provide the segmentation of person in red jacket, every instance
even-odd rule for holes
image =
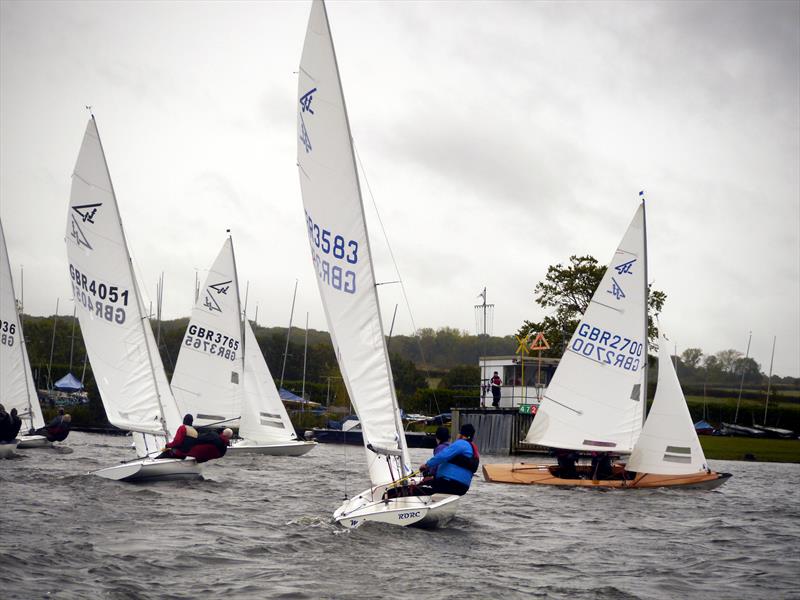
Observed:
[[[165,446],[165,450],[156,459],[167,458],[185,458],[190,450],[197,442],[199,435],[197,430],[192,425],[194,417],[190,414],[186,414],[183,419],[183,424],[178,428],[172,441],[168,442]]]
[[[211,460],[220,458],[225,455],[228,446],[233,433],[231,429],[226,428],[219,434],[212,432],[203,433],[198,438],[196,443],[189,451],[187,456],[195,458],[199,464]]]

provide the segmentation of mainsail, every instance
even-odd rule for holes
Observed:
[[[661,340],[659,354],[658,382],[654,400],[638,440],[625,467],[630,471],[667,475],[681,475],[705,472],[709,469],[668,350],[669,345],[666,340]]]
[[[408,472],[410,468],[383,330],[365,219],[347,114],[325,7],[321,1],[315,0],[311,10],[299,71],[298,98],[298,161],[306,224],[313,262],[329,328],[347,390],[361,423],[371,479],[375,485],[389,482]]]
[[[25,434],[32,428],[36,429],[44,426],[43,416],[33,380],[15,297],[11,268],[2,223],[0,222],[0,295],[0,399],[9,413],[15,407],[23,423],[20,433]]]
[[[122,429],[163,437],[172,435],[182,421],[170,390],[136,283],[117,204],[95,120],[91,118],[88,122],[73,176],[66,230],[66,239],[70,278],[84,341],[95,378],[109,421]]]
[[[241,316],[237,276],[232,241],[229,237],[225,242],[210,270],[196,302],[181,346],[171,384],[173,393],[182,413],[192,413],[195,417],[195,424],[201,425],[239,419],[243,381],[242,358],[243,354]]]
[[[647,318],[645,213],[643,203],[637,211],[569,343],[526,438],[527,442],[551,447],[580,450],[630,452],[641,431],[646,397],[647,336],[646,329]]]
[[[255,442],[263,444],[283,443],[297,440],[293,425],[284,406],[257,341],[249,321],[245,321],[244,385],[239,432],[239,436],[250,442]]]

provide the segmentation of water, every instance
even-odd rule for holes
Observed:
[[[73,433],[67,441],[73,451],[27,450],[20,459],[0,461],[0,598],[221,598],[486,598],[800,598],[800,513],[797,490],[800,483],[800,465],[712,461],[712,467],[735,475],[717,491],[627,491],[565,490],[489,484],[476,479],[468,495],[462,498],[458,516],[447,528],[431,531],[371,524],[350,532],[331,523],[330,516],[343,497],[345,481],[351,494],[367,487],[361,449],[341,446],[321,445],[304,457],[229,457],[206,466],[206,481],[128,485],[89,476],[85,473],[133,456],[129,438]],[[429,450],[411,450],[416,463],[423,462]],[[484,457],[486,462],[508,462],[503,457]]]

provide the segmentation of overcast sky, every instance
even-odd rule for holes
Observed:
[[[556,2],[330,2],[328,8],[354,139],[405,284],[417,327],[450,326],[476,333],[473,305],[484,285],[495,308],[493,334],[504,335],[545,314],[534,302],[533,289],[550,264],[566,261],[571,254],[590,254],[607,264],[636,208],[640,189],[648,194],[649,279],[669,296],[660,323],[679,349],[699,347],[709,354],[732,347],[745,352],[749,330],[753,332],[751,354],[767,372],[773,335],[778,335],[774,372],[800,377],[800,2]],[[250,280],[249,314],[263,325],[287,325],[295,278],[299,281],[295,324],[327,329],[310,260],[296,164],[296,77],[310,5],[304,2],[175,3],[163,2],[1,2],[0,7],[0,209],[19,295],[19,267],[24,264],[25,312],[40,315],[72,312],[64,236],[71,177],[91,105],[97,118],[128,239],[146,292],[154,298],[157,277],[165,271],[165,317],[189,316],[196,271],[202,280],[231,228],[242,282]],[[378,281],[397,280],[368,192],[364,187]],[[403,300],[398,285],[384,285],[380,290],[387,331],[395,305]],[[408,309],[401,302],[395,332],[411,332]]]

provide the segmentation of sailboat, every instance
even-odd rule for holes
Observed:
[[[591,467],[578,467],[576,475],[565,475],[558,466],[521,463],[483,465],[484,478],[488,482],[633,489],[652,487],[682,486],[711,488],[723,484],[731,475],[715,473],[708,468],[668,354],[663,360],[666,344],[662,344],[657,395],[649,416],[644,424],[647,382],[647,259],[645,205],[642,201],[569,343],[526,437],[526,442],[564,450],[632,455],[626,465],[614,465],[612,475],[603,480]]]
[[[19,438],[10,443],[0,444],[0,458],[12,455],[15,448],[49,447],[53,445],[45,436],[25,433],[44,426],[43,415],[34,383],[17,306],[9,257],[3,229],[0,221],[0,305],[0,375],[0,399],[8,413],[15,407],[22,422]]]
[[[133,432],[138,459],[93,472],[98,476],[115,480],[190,479],[202,477],[201,466],[193,459],[159,459],[153,458],[173,435],[182,422],[177,406],[170,390],[136,280],[115,194],[95,120],[93,115],[88,121],[73,176],[66,227],[66,240],[70,279],[78,316],[87,352],[108,419],[114,426]]]
[[[171,384],[172,390],[181,412],[195,414],[195,426],[225,424],[233,426],[238,422],[240,439],[231,445],[227,454],[261,454],[299,456],[311,450],[317,443],[298,439],[293,426],[272,379],[249,322],[242,315],[237,273],[232,239],[228,237],[214,262],[196,302],[180,350]]]
[[[459,496],[448,495],[388,497],[387,490],[415,480],[412,472],[389,362],[348,119],[325,6],[322,0],[315,0],[312,5],[300,64],[298,90],[298,163],[305,216],[313,263],[330,333],[347,390],[361,425],[371,487],[346,501],[334,512],[333,519],[349,529],[371,521],[400,525],[431,527],[447,522],[455,513]]]

